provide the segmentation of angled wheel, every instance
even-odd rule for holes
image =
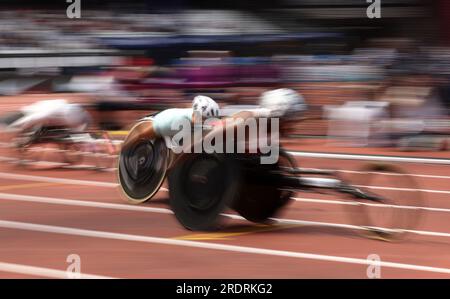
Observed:
[[[156,194],[163,183],[166,173],[169,154],[167,147],[162,139],[149,140],[145,139],[140,139],[134,144],[123,150],[119,155],[118,168],[118,178],[120,187],[129,202],[136,204],[145,202],[149,200]],[[145,126],[145,122],[141,122],[132,129],[130,134],[133,134],[134,130],[139,130],[139,126]]]
[[[215,154],[190,154],[182,158],[184,159],[178,162],[168,175],[170,191],[170,205],[178,221],[186,228],[192,230],[208,230],[217,229],[220,225],[222,218],[221,213],[226,209],[236,196],[239,184],[239,169],[235,161],[229,158],[225,155]]]
[[[407,233],[418,225],[422,214],[422,210],[423,202],[422,193],[415,180],[409,175],[404,172],[398,167],[386,164],[369,164],[356,173],[354,179],[350,182],[365,193],[373,194],[380,198],[380,202],[366,201],[361,200],[354,205],[348,205],[347,208],[350,213],[353,224],[369,228],[364,233],[370,237],[386,240],[394,240],[404,237]]]

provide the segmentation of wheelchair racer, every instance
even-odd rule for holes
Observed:
[[[259,102],[260,108],[251,111],[254,117],[281,118],[282,123],[284,128],[296,121],[297,121],[302,112],[307,111],[307,106],[302,96],[294,90],[286,88],[281,88],[264,92],[260,97]]]
[[[183,119],[189,120],[192,123],[196,122],[195,115],[200,115],[204,119],[220,116],[220,109],[218,104],[212,99],[206,96],[199,95],[194,98],[192,104],[192,108],[173,108],[162,111],[154,116],[147,126],[141,127],[139,131],[135,132],[132,136],[128,136],[123,145],[123,150],[136,143],[139,139],[152,139],[156,137],[169,138],[174,136],[179,131],[172,129],[172,124]],[[287,130],[292,122],[298,120],[298,114],[308,109],[302,96],[292,89],[282,88],[265,92],[261,95],[259,103],[260,107],[255,109],[242,111],[235,113],[229,117],[236,119],[244,119],[252,117],[257,118],[264,117],[271,118],[275,117],[282,118],[282,129]],[[221,125],[217,125],[217,130],[221,130]],[[222,124],[225,125],[225,119]]]
[[[64,129],[68,131],[68,133],[83,132],[87,127],[91,120],[89,113],[79,104],[71,103],[63,99],[57,99],[53,100],[43,100],[24,107],[12,117],[8,121],[7,126],[7,130],[11,131],[20,136],[29,133],[27,142],[31,141],[36,138],[38,133],[45,129],[53,128]]]
[[[261,107],[250,111],[242,111],[235,113],[220,120],[214,118],[219,118],[221,114],[219,106],[214,100],[205,96],[197,96],[193,99],[191,108],[174,108],[165,110],[153,116],[144,118],[132,128],[123,144],[119,157],[118,174],[120,185],[128,202],[139,203],[149,200],[159,189],[164,179],[167,170],[177,163],[178,159],[184,155],[178,155],[173,151],[169,151],[169,156],[164,155],[170,144],[166,139],[173,139],[180,131],[175,129],[177,124],[189,122],[194,125],[199,123],[198,118],[209,120],[208,124],[212,127],[205,137],[223,133],[228,125],[237,126],[242,118],[276,117],[286,115],[286,110],[302,110],[304,103],[296,92],[280,90],[282,91],[269,92],[261,97]],[[151,147],[148,142],[141,142],[153,140]],[[160,146],[165,143],[165,150]],[[190,146],[183,143],[182,147]],[[161,154],[165,156],[156,156]]]
[[[172,125],[176,123],[180,123],[184,120],[186,120],[193,124],[198,121],[209,118],[216,117],[218,118],[220,114],[220,109],[218,104],[212,99],[210,97],[199,95],[193,99],[191,108],[173,108],[164,110],[151,117],[151,121],[145,126],[141,126],[138,130],[134,130],[133,134],[128,136],[123,145],[123,149],[127,149],[141,139],[153,139],[159,137],[166,139],[170,138],[177,134],[179,130],[174,130]],[[195,119],[200,117],[203,119]]]
[[[295,123],[298,122],[299,118],[308,108],[303,96],[292,89],[284,88],[280,88],[278,89],[270,90],[262,93],[259,99],[259,107],[257,108],[243,110],[233,114],[229,117],[237,120],[241,119],[244,120],[250,118],[280,118],[280,130],[281,135],[286,135]],[[223,123],[225,124],[225,119]]]

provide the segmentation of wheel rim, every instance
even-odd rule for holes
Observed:
[[[418,225],[423,211],[418,207],[423,206],[422,195],[420,188],[412,177],[404,172],[399,168],[391,165],[374,164],[370,164],[360,170],[357,176],[352,182],[353,184],[367,192],[375,194],[384,199],[378,203],[370,202],[361,202],[361,204],[346,207],[350,213],[352,223],[359,226],[370,228],[368,232],[364,231],[364,235],[380,237],[384,240],[388,240],[399,239],[407,234],[407,231],[414,229]],[[392,187],[392,189],[380,189],[375,187],[382,186]],[[390,173],[389,178],[385,174]],[[374,185],[374,189],[369,187]]]
[[[167,168],[168,151],[163,141],[158,139],[156,140],[141,140],[127,150],[122,152],[119,158],[119,167],[118,171],[120,184],[122,189],[130,201],[136,203],[145,201],[151,198],[158,190],[164,179]]]
[[[154,163],[155,157],[155,153],[154,148],[152,143],[144,141],[139,143],[128,151],[125,156],[125,168],[128,174],[136,183],[140,183],[145,181],[151,178],[155,173]]]

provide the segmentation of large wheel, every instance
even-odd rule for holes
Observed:
[[[293,192],[289,190],[284,190],[272,182],[268,184],[257,180],[258,174],[254,172],[278,172],[281,176],[283,172],[296,167],[296,161],[288,154],[284,151],[280,151],[279,161],[273,165],[262,165],[258,164],[252,165],[247,165],[247,169],[241,191],[233,204],[233,208],[243,217],[250,221],[260,223],[267,223],[271,217],[274,217],[280,209],[290,201]],[[252,164],[259,163],[259,159],[255,159]]]
[[[220,225],[222,218],[221,214],[230,204],[236,196],[239,188],[239,168],[235,160],[229,158],[225,155],[211,154],[189,154],[178,161],[176,166],[171,171],[168,176],[169,181],[170,203],[172,209],[179,222],[186,228],[192,230],[208,230],[217,229]]]
[[[385,240],[399,239],[404,236],[418,225],[422,213],[423,201],[422,194],[415,180],[396,166],[384,164],[369,164],[356,173],[351,183],[366,193],[374,194],[383,200],[379,202],[367,201],[360,200],[357,204],[347,206],[353,224],[369,228],[364,234],[377,238]]]
[[[128,201],[135,204],[142,203],[151,199],[157,193],[163,182],[166,174],[169,154],[167,147],[162,139],[149,140],[145,139],[140,139],[134,144],[121,151],[119,156],[118,167],[118,176],[120,188],[124,193]],[[133,134],[134,130],[139,130],[139,126],[143,126],[148,122],[143,122],[136,125],[129,134]]]

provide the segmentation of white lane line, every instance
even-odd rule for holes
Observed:
[[[0,161],[3,162],[17,161],[17,160],[16,158],[6,157],[0,156]]]
[[[0,199],[6,200],[19,201],[40,203],[53,204],[76,206],[111,209],[132,211],[147,212],[159,213],[168,214],[174,214],[170,209],[141,206],[133,205],[98,202],[94,201],[88,201],[67,199],[46,197],[39,196],[23,195],[14,194],[6,193],[0,193]]]
[[[72,179],[58,178],[53,177],[39,176],[19,174],[0,172],[0,178],[20,180],[24,180],[46,182],[68,184],[90,186],[106,187],[110,187],[114,188],[119,186],[117,183],[104,182],[98,181],[93,181]],[[399,188],[380,186],[356,186],[359,187],[364,187],[368,188],[388,190],[409,191],[419,191],[427,193],[431,193],[450,194],[450,191],[444,190],[422,189],[417,189]],[[168,191],[167,190],[162,191]]]
[[[436,212],[450,212],[450,209],[442,208],[437,208],[417,206],[394,205],[384,204],[369,203],[355,202],[347,201],[331,200],[319,199],[303,198],[293,197],[294,200],[297,201],[309,202],[325,204],[331,204],[354,205],[362,205],[387,208],[411,209],[417,209]],[[160,191],[168,192],[167,188],[161,187]],[[419,189],[407,189],[407,191],[416,191]],[[384,189],[384,187],[378,187],[374,186],[373,188]],[[370,188],[372,186],[358,186],[363,187]],[[442,192],[448,192],[447,190]],[[422,189],[418,191],[423,191]]]
[[[389,176],[402,176],[402,174],[393,173],[377,172],[366,172],[362,171],[344,170],[340,170],[324,169],[324,170],[341,172],[346,173],[364,174],[371,173],[384,175]],[[450,176],[437,175],[419,174],[408,174],[408,176],[417,177],[429,178],[438,179],[450,179]]]
[[[155,244],[168,245],[186,247],[235,252],[253,254],[285,257],[342,263],[365,265],[373,265],[372,261],[365,259],[326,255],[301,252],[268,249],[253,247],[241,246],[225,244],[186,240],[172,239],[157,237],[127,234],[93,230],[79,229],[66,227],[45,225],[21,222],[0,220],[0,227],[6,228],[69,235],[117,240],[132,241]],[[428,272],[450,274],[450,268],[444,268],[384,261],[380,261],[376,263],[382,267]]]
[[[286,151],[290,154],[296,156],[315,158],[343,159],[356,160],[361,160],[384,161],[396,162],[419,163],[442,164],[446,165],[450,165],[450,159],[434,158],[427,158],[398,156],[378,155],[349,154],[341,153],[334,153],[314,152],[292,151]],[[117,143],[122,143],[122,140],[118,140]]]
[[[55,278],[59,278],[63,279],[68,278],[68,272],[49,268],[38,267],[26,265],[10,263],[0,262],[0,271],[3,272],[16,273],[35,276],[40,277]],[[91,274],[81,273],[79,278],[84,279],[112,279],[113,277],[95,275]]]
[[[334,200],[319,199],[305,198],[293,197],[292,199],[296,201],[303,202],[308,202],[322,204],[326,204],[349,205],[354,205],[352,206],[360,205],[371,206],[375,207],[388,208],[411,209],[416,209],[428,211],[439,212],[450,212],[450,209],[442,208],[436,208],[417,206],[394,205],[384,204],[370,203],[356,202],[352,201]]]
[[[5,193],[0,193],[0,199],[7,200],[21,201],[42,203],[53,204],[79,206],[123,210],[128,210],[142,212],[146,212],[166,214],[174,214],[170,209],[138,206],[132,205],[107,203],[87,201],[77,200],[72,200],[56,198],[42,197],[26,195],[21,195]],[[346,224],[333,223],[309,221],[291,219],[275,218],[271,218],[276,224],[290,224],[314,226],[319,226],[360,230],[369,231],[369,229],[364,227]],[[450,237],[450,233],[429,231],[409,230],[404,230],[407,232],[420,235],[440,237]],[[236,220],[246,220],[242,216],[231,214],[221,214],[224,216]],[[376,228],[387,230],[386,228],[378,227]]]
[[[324,158],[334,158],[338,159],[344,156],[348,159],[354,159],[355,156],[357,160],[365,160],[388,161],[395,162],[399,159],[401,159],[397,162],[410,162],[438,164],[445,164],[450,165],[450,159],[419,158],[400,157],[392,156],[362,155],[340,154],[324,153],[302,152],[291,151],[287,152],[294,156],[298,156]],[[450,179],[450,176],[440,175],[416,174],[408,174],[414,177],[419,177],[439,179]],[[330,170],[347,173],[367,173],[367,172],[348,170],[342,170],[328,169]],[[18,159],[15,158],[0,156],[0,161],[15,161]],[[80,166],[65,166],[65,168],[80,168]],[[112,167],[106,171],[113,171],[118,168]],[[54,163],[58,165],[62,165],[66,163],[50,162],[48,163]],[[85,167],[96,167],[93,165],[82,165]],[[381,173],[387,175],[398,175],[391,173]],[[119,155],[112,155],[113,157],[117,157]],[[408,161],[404,161],[405,158]]]
[[[282,224],[293,224],[300,225],[319,226],[328,227],[341,228],[357,230],[370,231],[370,229],[364,227],[347,224],[330,223],[324,222],[308,221],[291,219],[287,219],[271,218],[273,220],[277,223]],[[419,235],[439,237],[443,237],[450,238],[450,233],[440,232],[427,231],[411,230],[402,230],[405,232]],[[392,229],[380,227],[371,227],[376,229],[388,231]],[[227,216],[238,216],[236,215],[224,215]],[[229,217],[232,218],[239,219],[234,217]]]
[[[387,190],[406,191],[411,192],[418,191],[428,193],[429,193],[450,194],[450,191],[444,190],[425,189],[421,189],[403,188],[392,187],[382,186],[373,186],[357,185],[353,185],[356,187],[369,188],[374,189]]]
[[[396,162],[417,163],[439,164],[446,165],[450,165],[450,159],[430,158],[406,157],[394,156],[372,155],[348,154],[327,153],[315,152],[288,151],[288,153],[294,156],[313,158],[343,159],[352,160],[380,161]]]
[[[50,162],[42,161],[46,163],[51,163],[55,166],[61,166],[62,168],[73,169],[79,169],[94,168],[97,166],[93,165],[65,165],[68,163]],[[450,179],[450,176],[440,175],[418,174],[408,174],[409,176],[418,177],[437,179]],[[356,171],[352,170],[338,169],[322,169],[320,170],[325,170],[341,172],[346,173],[371,173],[373,172]],[[0,156],[0,161],[8,162],[17,161],[17,159],[8,157],[4,157]],[[378,174],[389,175],[387,176],[401,175],[399,174],[391,173],[375,172]],[[111,171],[115,171],[118,169],[116,167],[112,167],[104,170],[103,171],[113,172]],[[39,162],[35,162],[36,165]]]
[[[321,169],[311,168],[307,168],[305,169],[324,171],[348,173],[359,174],[377,174],[389,176],[404,176],[404,174],[396,173],[382,172],[364,171],[360,171],[341,169]],[[408,176],[417,177],[429,178],[438,179],[450,179],[450,176],[438,175],[418,174],[409,174],[408,172]]]
[[[86,164],[75,165],[71,165],[67,163],[62,162],[40,161],[36,161],[34,162],[27,162],[27,165],[41,167],[57,167],[65,169],[85,170],[88,169],[98,169],[98,166],[94,165]],[[12,162],[17,163],[19,160],[15,158],[4,157],[0,156],[0,161],[5,162]],[[118,168],[110,167],[111,168],[101,169],[101,171],[105,171],[110,172],[114,171]]]
[[[106,187],[117,187],[119,184],[115,183],[96,181],[80,180],[73,179],[57,178],[53,177],[39,176],[19,174],[0,172],[0,178],[6,179],[21,180],[37,181],[41,182],[60,183],[64,184],[83,185],[87,186]]]

